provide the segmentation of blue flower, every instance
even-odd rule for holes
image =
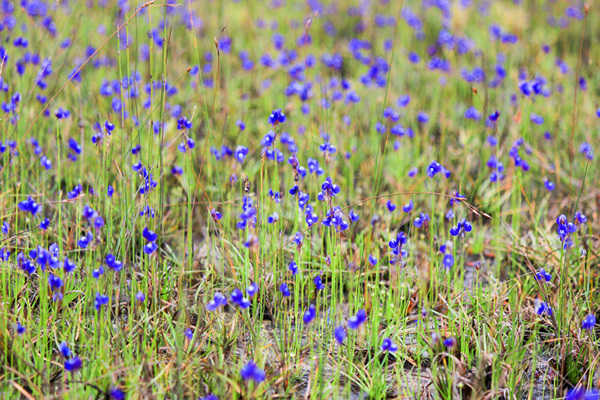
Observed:
[[[321,201],[325,200],[327,198],[332,198],[336,196],[340,191],[340,190],[339,186],[333,183],[331,178],[327,177],[321,186],[321,190],[318,195],[318,199]]]
[[[108,304],[109,298],[108,296],[97,293],[95,299],[94,305],[97,311],[98,310],[99,311],[102,306]]]
[[[385,352],[396,352],[398,349],[397,345],[396,345],[392,342],[391,338],[384,338],[381,346],[381,350]]]
[[[348,320],[348,327],[355,330],[357,329],[366,321],[367,317],[366,311],[364,309],[360,309],[355,316],[350,317]]]
[[[264,381],[266,376],[264,370],[260,369],[254,362],[255,361],[250,360],[247,364],[244,365],[240,371],[240,374],[243,380],[247,381],[248,380],[253,380],[258,383]]]
[[[586,389],[580,386],[577,386],[568,391],[567,396],[566,394],[565,400],[587,400],[586,397]]]
[[[243,296],[243,294],[241,290],[237,288],[235,288],[232,292],[230,296],[230,301],[235,304],[242,309],[247,308],[250,306],[250,301]]]
[[[122,261],[116,260],[116,259],[114,255],[110,253],[106,255],[105,260],[107,266],[116,272],[120,271],[122,269],[123,265]]]
[[[396,209],[396,205],[394,204],[389,200],[388,200],[386,204],[386,206],[390,212],[392,212]]]
[[[405,107],[410,103],[410,96],[407,94],[400,96],[397,100],[397,105],[404,108]]]
[[[465,111],[464,116],[466,119],[479,120],[481,119],[481,115],[478,110],[473,107],[470,107]]]
[[[270,123],[275,126],[280,123],[281,123],[285,122],[286,118],[285,114],[283,113],[281,109],[275,109],[270,115],[268,119],[269,123]]]
[[[532,122],[535,124],[539,125],[543,124],[544,120],[545,119],[541,116],[534,113],[531,113],[530,118],[531,122]]]
[[[214,208],[210,210],[210,211],[212,218],[216,221],[220,220],[222,218],[222,214]]]
[[[206,309],[209,311],[214,311],[218,308],[227,304],[227,299],[222,293],[218,292],[217,291],[214,295],[213,299],[209,301],[206,305]]]
[[[536,273],[535,278],[535,279],[540,281],[545,280],[543,281],[549,282],[551,279],[552,278],[550,274],[548,273],[542,268],[539,272]]]
[[[323,290],[325,286],[323,285],[321,276],[319,275],[318,275],[313,279],[314,285],[315,283],[316,290]]]
[[[27,200],[19,202],[18,207],[21,211],[25,211],[30,213],[34,216],[40,211],[41,207],[41,206],[34,201],[31,196],[28,196]]]
[[[341,326],[337,326],[334,331],[334,336],[336,340],[340,345],[343,344],[344,341],[347,335],[346,328],[345,330],[344,326],[340,325]]]
[[[414,220],[414,225],[416,228],[420,228],[429,221],[429,217],[428,215],[424,213],[420,213]]]
[[[112,388],[111,388],[109,392],[111,399],[116,400],[124,400],[125,398],[125,392],[124,392],[118,388],[114,387]]]
[[[316,315],[316,309],[314,305],[315,304],[311,304],[308,309],[304,312],[303,319],[304,324],[309,324],[315,319]]]
[[[67,273],[68,273],[72,271],[76,268],[76,264],[74,262],[70,261],[68,257],[65,257],[65,259],[63,265],[63,270]]]
[[[242,146],[238,146],[235,151],[235,158],[239,163],[243,163],[245,159],[248,154],[248,150],[246,147]]]
[[[22,325],[21,324],[21,323],[17,321],[16,324],[15,328],[18,335],[21,336],[26,332],[26,328]]]
[[[47,218],[43,218],[45,219],[41,221],[39,227],[43,230],[47,230],[50,224],[50,220]]]
[[[451,348],[455,346],[456,344],[456,339],[453,337],[447,337],[443,342],[443,343],[446,348]]]
[[[450,176],[450,172],[439,163],[436,161],[432,161],[429,165],[427,171],[427,175],[431,178],[432,178],[439,173],[443,173],[448,179]]]
[[[592,330],[594,327],[596,323],[596,318],[594,314],[588,314],[582,322],[582,329],[587,330]]]
[[[68,358],[71,356],[71,351],[66,343],[66,342],[63,341],[59,346],[59,348],[60,352],[63,357]]]
[[[547,314],[548,316],[552,316],[553,315],[553,311],[551,307],[545,302],[542,301],[536,298],[535,305],[536,314],[540,315]]]
[[[54,301],[60,300],[63,296],[60,290],[63,286],[63,282],[61,278],[51,273],[50,273],[48,277],[48,281],[50,288],[53,293],[52,297]]]
[[[280,292],[282,293],[283,297],[289,297],[291,294],[287,284],[284,281],[279,287]]]
[[[143,237],[149,242],[153,242],[157,240],[158,235],[154,232],[145,227],[143,231]]]
[[[96,279],[100,279],[98,278],[105,273],[104,268],[101,266],[97,267],[99,268],[93,270],[92,272],[92,276]]]
[[[452,254],[447,253],[449,254],[445,254],[443,258],[443,265],[446,269],[450,269],[454,264],[454,258],[452,255]]]
[[[376,266],[378,261],[376,257],[374,255],[370,254],[368,257],[369,262],[372,266]]]
[[[80,358],[76,356],[74,357],[69,359],[64,362],[64,368],[68,371],[72,373],[82,368],[82,362]]]
[[[289,271],[293,274],[291,275],[296,275],[296,274],[298,270],[297,264],[293,260],[289,263],[288,267]]]
[[[593,150],[592,146],[589,143],[585,142],[580,145],[579,152],[584,155],[587,159],[592,160],[593,160],[594,157]]]
[[[246,292],[248,296],[248,297],[252,298],[258,291],[258,285],[254,282],[247,287]]]
[[[303,241],[303,237],[301,233],[300,232],[296,232],[293,240],[299,248],[301,246]]]

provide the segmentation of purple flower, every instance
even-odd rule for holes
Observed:
[[[344,326],[340,325],[341,326],[337,326],[334,331],[334,336],[336,340],[340,345],[343,344],[344,341],[347,335],[346,328],[345,330]]]
[[[283,113],[281,109],[275,109],[270,115],[268,119],[269,123],[270,123],[274,126],[279,125],[277,124],[281,123],[285,122],[286,118],[285,114]]]
[[[240,371],[240,374],[243,380],[247,381],[248,380],[253,380],[258,383],[264,381],[266,376],[264,370],[260,369],[254,362],[255,361],[250,360],[247,364],[244,365]]]
[[[451,348],[455,346],[456,344],[456,339],[453,337],[447,337],[443,342],[443,343],[446,348]]]
[[[537,314],[539,315],[548,314],[546,315],[551,316],[553,315],[553,311],[551,307],[545,302],[542,301],[538,299],[536,299],[535,304],[535,309]]]
[[[594,327],[596,323],[596,318],[594,314],[588,314],[582,322],[582,329],[587,330],[592,330]]]
[[[18,335],[21,336],[26,332],[26,328],[19,322],[17,321],[15,325],[15,329]]]
[[[66,358],[68,358],[71,356],[71,352],[66,342],[61,342],[60,346],[59,344],[59,349],[62,356]]]
[[[464,116],[466,119],[479,120],[481,119],[481,115],[478,110],[473,107],[470,107],[465,111]]]
[[[391,338],[384,338],[381,346],[381,350],[385,352],[396,352],[398,349],[397,345],[396,345],[392,342]]]
[[[80,358],[76,356],[74,357],[69,359],[64,362],[64,368],[68,371],[72,373],[82,368],[82,362]]]
[[[322,290],[325,288],[324,284],[322,283],[322,279],[320,275],[317,275],[313,280],[314,283],[317,291]]]
[[[250,301],[244,297],[242,292],[239,288],[235,288],[232,292],[230,296],[230,301],[235,304],[238,305],[241,309],[248,308],[250,305]]]
[[[114,387],[112,388],[111,388],[109,392],[111,399],[116,400],[124,400],[125,398],[125,392],[124,392],[118,388]]]
[[[315,319],[316,315],[316,309],[314,305],[315,304],[311,304],[308,309],[304,312],[303,319],[304,324],[309,324]]]
[[[368,257],[368,259],[370,263],[372,266],[376,266],[378,261],[376,257],[374,255],[370,254]]]
[[[364,309],[360,309],[355,316],[350,317],[348,320],[348,327],[355,330],[357,329],[366,321],[367,317],[366,311]]]
[[[443,258],[443,265],[446,269],[450,269],[454,264],[454,258],[452,255],[452,254],[447,253],[449,254],[445,254]]]
[[[108,296],[97,293],[95,299],[94,305],[96,309],[96,310],[100,310],[100,308],[104,305],[108,304],[109,298]]]
[[[288,267],[289,271],[293,274],[291,275],[296,275],[296,274],[298,270],[297,264],[293,260],[289,263]]]
[[[536,280],[540,281],[544,281],[548,282],[552,279],[551,274],[547,273],[543,268],[538,272],[536,273],[535,278]]]
[[[392,212],[396,209],[396,205],[394,204],[389,200],[388,200],[386,204],[386,206],[390,212]]]
[[[136,295],[135,297],[136,299],[139,303],[143,303],[145,300],[145,296],[143,292],[139,291]]]
[[[227,304],[227,299],[222,293],[218,292],[217,291],[214,295],[213,299],[209,301],[206,305],[206,309],[209,311],[214,311],[219,307],[223,306]]]
[[[280,292],[282,293],[283,297],[289,297],[291,294],[288,286],[284,281],[279,287]]]
[[[248,296],[249,297],[251,298],[257,293],[258,289],[258,285],[254,282],[247,287],[246,292]]]

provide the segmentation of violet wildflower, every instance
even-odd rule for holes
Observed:
[[[453,337],[447,337],[443,342],[444,346],[449,349],[455,346],[456,344],[456,339]]]
[[[366,311],[364,309],[360,309],[355,316],[350,317],[348,320],[348,327],[355,330],[357,329],[366,321],[367,317]]]
[[[386,204],[387,209],[391,212],[392,212],[396,209],[396,205],[394,204],[389,200],[388,200]]]
[[[230,301],[235,304],[242,309],[247,308],[250,306],[250,301],[246,298],[243,295],[242,291],[239,289],[235,288],[232,292],[230,296]]]
[[[285,114],[283,113],[281,109],[278,109],[273,111],[270,115],[268,119],[269,123],[270,123],[274,126],[279,125],[277,124],[281,123],[285,122],[286,118]]]
[[[334,330],[334,336],[336,341],[341,345],[342,345],[347,335],[346,328],[345,330],[344,326],[340,325],[341,326],[337,326]]]
[[[143,292],[139,291],[140,292],[137,292],[135,297],[136,299],[139,303],[143,303],[145,300],[145,294]]]
[[[18,320],[15,325],[15,330],[18,335],[21,336],[26,332],[26,329]]]
[[[97,293],[95,299],[94,305],[97,311],[99,311],[102,306],[108,304],[109,298],[108,296]]]
[[[553,311],[551,307],[545,302],[538,299],[536,299],[535,304],[535,306],[536,314],[541,315],[548,314],[546,315],[551,316],[553,315]]]
[[[227,299],[222,293],[218,292],[217,291],[214,295],[213,299],[210,300],[206,305],[206,309],[209,311],[214,311],[218,308],[227,304]]]
[[[582,329],[586,330],[590,330],[590,331],[595,327],[596,323],[596,318],[594,314],[588,314],[584,319],[582,322]]]
[[[536,273],[535,278],[536,280],[540,281],[544,281],[548,282],[552,279],[551,274],[547,273],[543,268],[538,272]]]
[[[260,369],[254,362],[255,361],[250,360],[247,364],[244,365],[240,371],[240,374],[243,380],[247,381],[248,380],[253,380],[257,383],[264,381],[266,376],[264,370]]]
[[[323,290],[325,287],[323,283],[322,284],[322,279],[320,275],[317,275],[313,280],[315,287],[317,291]]]
[[[247,287],[246,292],[249,298],[252,298],[258,291],[258,285],[254,282]]]
[[[392,353],[397,351],[398,349],[397,345],[396,345],[392,342],[391,338],[384,338],[381,346],[381,350],[385,352],[390,352]]]
[[[68,359],[64,362],[64,369],[70,372],[73,373],[78,370],[82,368],[82,362],[80,358],[76,356],[75,357]]]
[[[315,319],[316,315],[316,309],[314,305],[315,304],[311,304],[308,309],[304,312],[303,316],[303,320],[304,324],[308,325],[309,324]]]
[[[284,281],[279,287],[279,289],[283,297],[289,297],[291,294],[288,286]]]

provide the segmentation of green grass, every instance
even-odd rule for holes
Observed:
[[[564,15],[566,4],[537,1],[493,3],[486,14],[455,4],[449,26],[454,36],[471,38],[474,50],[464,54],[440,48],[435,56],[450,61],[450,73],[429,70],[427,49],[434,44],[443,21],[439,8],[422,8],[420,2],[371,2],[362,17],[347,14],[351,1],[337,1],[337,11],[312,13],[304,2],[288,1],[280,8],[252,1],[148,2],[137,11],[133,3],[121,17],[113,1],[105,8],[78,3],[49,9],[59,33],[54,39],[25,9],[15,5],[16,28],[0,32],[9,57],[0,73],[9,88],[1,100],[8,103],[15,92],[22,94],[14,124],[5,112],[0,122],[1,142],[15,141],[18,155],[9,149],[0,154],[0,221],[10,224],[0,243],[11,255],[0,266],[0,398],[100,398],[117,386],[130,398],[197,398],[213,393],[224,399],[269,398],[561,398],[574,386],[598,388],[598,339],[596,331],[580,328],[585,315],[598,313],[598,163],[577,152],[584,141],[598,151],[600,80],[597,73],[600,16],[593,4],[583,20],[571,19],[567,28],[550,27],[546,17]],[[284,95],[292,80],[287,67],[265,68],[259,61],[264,52],[279,58],[271,40],[275,31],[284,36],[286,49],[296,49],[296,64],[314,54],[316,66],[304,69],[305,82],[312,82],[309,114],[303,114],[299,97]],[[354,59],[347,45],[355,36],[372,43],[362,54],[382,58],[389,66],[383,86],[364,86],[360,80],[370,67]],[[60,248],[59,268],[24,272],[16,255],[55,244]],[[230,304],[211,313],[205,307],[217,291],[229,296],[235,287],[244,291],[253,281],[260,287],[247,310]],[[556,218],[563,213],[571,220],[578,209],[589,219],[572,235],[574,246],[564,252],[556,230]],[[27,52],[53,60],[47,90],[35,85],[40,66],[29,64],[21,76],[13,64]],[[317,159],[325,174],[300,176],[288,162],[289,148],[278,141],[286,132],[294,139],[298,163],[308,169],[308,158]],[[497,87],[462,80],[461,68],[483,67],[489,84],[500,62],[507,76]],[[543,75],[552,95],[524,97],[519,90],[521,69],[529,80]],[[139,96],[99,94],[102,82],[135,78]],[[332,100],[331,78],[346,79],[362,100],[356,104]],[[368,320],[338,345],[332,332],[362,308]],[[295,183],[306,194],[319,222],[308,228],[297,198],[288,193]],[[272,128],[285,161],[279,163],[264,157],[260,140]],[[382,115],[387,106],[399,112],[399,122],[415,136],[393,136]],[[217,161],[210,149],[245,145],[250,152],[242,164],[229,156]],[[255,226],[237,229],[244,196],[251,199],[257,211]],[[401,230],[408,237],[406,257],[392,264],[389,243]],[[251,359],[267,374],[263,383],[243,382],[239,371]],[[62,341],[84,362],[80,371],[68,373],[58,347]],[[422,19],[425,39],[419,41],[400,14],[408,6]],[[320,223],[336,205],[350,227],[341,232]],[[487,161],[493,155],[505,165],[505,180],[490,183]],[[516,45],[490,40],[491,23],[519,36]],[[339,195],[319,202],[316,197],[327,175],[340,187]],[[143,177],[131,169],[139,160],[152,175],[157,187],[142,195]],[[93,125],[109,120],[116,128],[98,144],[92,143]],[[522,137],[526,142],[518,151],[531,169],[523,172],[508,155],[514,142]],[[106,226],[96,231],[82,215],[87,204],[103,218]],[[145,227],[157,233],[158,250],[150,255],[143,253]],[[325,54],[342,54],[343,71],[325,67],[320,58]],[[17,208],[30,195],[43,209],[35,217]],[[448,230],[466,217],[473,231],[454,238]],[[453,174],[428,178],[427,168],[435,159]],[[53,301],[49,273],[62,277],[61,300]],[[448,241],[455,265],[446,270],[438,247]],[[267,123],[270,112],[281,107],[288,119],[274,128]],[[76,139],[83,149],[76,162],[69,161],[68,138]],[[177,130],[176,105],[194,126],[189,131]],[[30,138],[35,138],[53,166],[43,169]],[[395,16],[397,24],[381,28],[373,22],[376,14]],[[104,265],[109,252],[125,264],[119,273]],[[554,315],[536,315],[536,298],[549,303]],[[318,150],[325,132],[337,152],[327,155]],[[232,51],[226,54],[215,45],[222,36],[232,37]],[[237,52],[246,51],[255,64],[250,72],[243,68]],[[316,306],[317,316],[308,326],[301,320],[310,303]],[[465,110],[472,105],[482,114],[481,122],[464,119]],[[399,347],[395,354],[380,350],[387,336]],[[311,34],[312,44],[297,47],[296,40],[305,31]],[[200,27],[186,29],[191,11],[203,21]],[[553,276],[548,284],[534,279],[541,267]],[[496,109],[501,115],[493,128],[482,123]],[[93,303],[97,292],[110,298],[98,311]],[[95,235],[84,250],[76,242],[89,231]],[[78,266],[68,275],[61,267],[66,256]],[[189,136],[196,145],[182,154],[177,148]],[[72,113],[66,120],[53,118],[59,105]],[[407,108],[398,107],[395,100],[405,93],[412,98]],[[29,39],[27,50],[11,45],[19,35]],[[423,211],[429,222],[418,229],[413,220]],[[153,28],[164,41],[162,48],[147,35]],[[67,194],[79,183],[83,194],[71,200]],[[113,96],[125,104],[120,112],[111,110]],[[545,117],[542,126],[530,122],[531,112]],[[118,29],[130,36],[128,46],[120,45]],[[284,299],[278,288],[285,281],[292,295]],[[566,75],[556,65],[557,57],[570,65]],[[81,82],[67,79],[79,64]],[[417,65],[407,61],[412,50],[422,57]],[[269,197],[269,189],[283,193],[280,203]],[[407,215],[401,207],[412,199],[415,208]],[[416,117],[423,110],[430,121],[419,125]],[[165,128],[154,134],[153,122],[165,121]],[[58,45],[69,35],[73,44],[65,50]],[[585,92],[576,84],[581,75],[588,80]],[[294,277],[287,268],[292,259],[299,267]],[[320,275],[325,289],[315,290],[315,276]],[[544,188],[544,177],[555,183],[553,192]],[[393,51],[384,51],[384,40],[393,39]],[[48,230],[38,228],[45,216],[51,220]],[[95,279],[92,272],[103,265],[106,273]],[[398,206],[392,214],[385,208],[388,199]],[[349,220],[350,209],[361,215],[357,223]],[[465,199],[448,205],[457,190]],[[377,133],[376,123],[386,123],[386,134]],[[183,168],[182,176],[170,173],[174,164]],[[139,214],[148,207],[154,210],[155,218]],[[497,147],[486,144],[490,134],[498,139]],[[44,106],[35,99],[38,93],[49,98]],[[266,221],[275,211],[280,219],[271,225]],[[210,217],[213,208],[223,214],[219,221]],[[301,247],[293,241],[297,231],[303,235]],[[450,337],[457,343],[448,349],[442,342]],[[325,33],[329,23],[336,26],[336,35]],[[21,336],[16,331],[17,321],[27,329]],[[140,57],[143,45],[148,45],[148,59]],[[201,70],[195,77],[188,72],[196,64]],[[143,304],[135,299],[138,291],[146,295]],[[235,121],[242,120],[247,128],[240,132]],[[419,171],[412,179],[407,175],[414,166]],[[106,196],[108,185],[114,186],[114,196]],[[94,61],[112,60],[96,69]],[[140,154],[129,151],[139,143]],[[363,32],[354,30],[362,19]]]

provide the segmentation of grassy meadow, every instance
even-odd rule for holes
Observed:
[[[600,399],[600,290],[600,174],[597,153],[600,148],[600,3],[560,0],[0,0],[0,399]]]

